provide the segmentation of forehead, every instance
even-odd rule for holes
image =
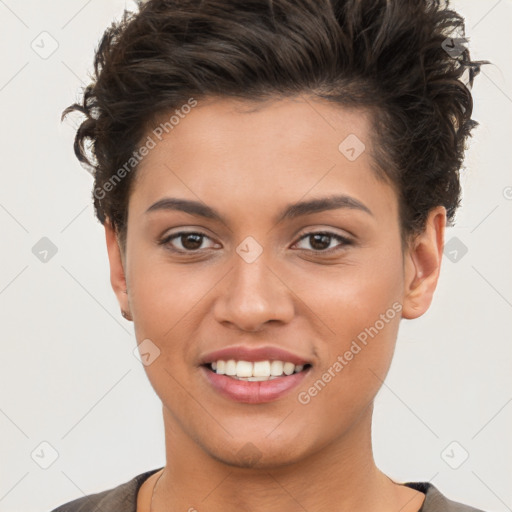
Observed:
[[[178,116],[175,111],[163,114],[147,134],[155,143],[153,148],[140,164],[137,171],[136,202],[141,205],[156,201],[167,193],[197,200],[216,199],[223,202],[228,197],[231,203],[220,206],[235,208],[235,198],[248,209],[271,205],[277,201],[288,202],[297,201],[306,195],[317,196],[338,192],[373,201],[372,195],[385,194],[391,200],[389,186],[377,178],[373,168],[371,130],[372,116],[366,111],[358,109],[347,109],[331,102],[310,97],[303,96],[260,102],[244,101],[225,98],[211,98],[190,109],[186,109]]]
[[[263,157],[260,146],[263,142],[268,149],[266,153],[273,157],[278,153],[313,150],[317,147],[317,155],[327,157],[338,156],[340,143],[350,134],[357,135],[361,142],[370,143],[372,117],[368,110],[343,107],[339,105],[317,97],[301,95],[295,97],[277,98],[260,101],[241,100],[223,97],[210,97],[200,101],[195,107],[184,109],[180,116],[162,112],[153,130],[155,137],[171,144],[197,147],[205,143],[213,150],[216,146],[221,152],[228,142],[233,146],[244,146],[247,151],[257,152],[259,158]]]

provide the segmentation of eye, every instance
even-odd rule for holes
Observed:
[[[328,254],[342,250],[344,247],[353,243],[349,238],[330,232],[322,231],[317,232],[310,232],[302,235],[298,243],[306,239],[312,248],[313,252],[324,253]],[[339,242],[337,246],[331,247],[332,241],[337,241]]]
[[[298,248],[314,252],[328,254],[342,250],[345,246],[352,245],[353,241],[348,238],[331,232],[324,231],[304,233],[300,238],[296,245],[303,241],[308,241],[312,249],[301,247]],[[204,249],[212,248],[217,244],[213,243],[208,247],[203,247],[203,241],[212,239],[202,232],[188,232],[182,231],[164,237],[158,244],[163,245],[169,250],[180,253],[192,253],[199,252]],[[332,241],[337,241],[338,245],[332,246]]]
[[[189,253],[198,252],[205,247],[202,246],[204,240],[209,238],[206,234],[199,232],[178,232],[163,238],[159,243],[160,244],[165,246],[171,250],[177,252],[187,252]],[[177,248],[172,246],[177,245]],[[172,241],[176,240],[176,242]]]

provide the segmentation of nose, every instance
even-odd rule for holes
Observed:
[[[219,284],[217,288],[218,294],[214,306],[214,316],[219,323],[245,331],[256,332],[263,330],[269,322],[283,324],[290,323],[295,313],[293,295],[282,276],[270,266],[264,252],[254,261],[249,263],[235,253],[233,257],[233,266],[231,270]]]

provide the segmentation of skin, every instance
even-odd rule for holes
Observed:
[[[138,344],[148,338],[160,349],[160,356],[144,369],[162,404],[166,445],[166,464],[154,492],[151,512],[170,511],[296,511],[411,512],[419,510],[426,495],[391,480],[376,467],[372,454],[371,425],[374,399],[390,367],[401,318],[416,319],[428,310],[439,276],[447,213],[441,205],[430,212],[424,231],[402,248],[396,191],[391,184],[378,178],[372,168],[371,115],[360,110],[349,110],[317,98],[302,96],[254,104],[221,97],[200,102],[141,162],[129,200],[126,251],[121,250],[112,226],[105,224],[112,285],[121,306],[133,320]],[[198,360],[206,352],[238,344],[249,346],[277,345],[311,361],[313,368],[299,387],[274,402],[255,405],[234,402],[218,394],[202,376]],[[353,340],[395,304],[403,308],[306,406],[298,402],[297,393],[308,389],[350,347]],[[276,224],[274,218],[287,204],[337,193],[357,198],[372,214],[348,207],[318,212]],[[219,211],[225,222],[171,210],[145,211],[164,196],[197,200]],[[249,235],[256,239],[264,251],[254,263],[246,263],[234,249]],[[355,161],[349,161],[337,148],[349,134],[356,134],[367,148]],[[323,247],[340,249],[326,256],[321,246],[304,233],[326,231],[349,238],[353,243],[344,244],[332,236]],[[138,512],[147,511],[158,473],[143,484],[138,501]],[[206,234],[202,240],[178,237],[162,245],[157,242],[181,230]],[[182,255],[170,251],[172,247],[190,252]],[[254,460],[241,455],[248,450]]]

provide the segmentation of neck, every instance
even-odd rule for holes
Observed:
[[[167,462],[153,496],[153,512],[187,511],[232,512],[243,510],[263,510],[267,512],[300,511],[306,510],[310,512],[348,510],[352,512],[417,511],[423,500],[417,501],[423,494],[395,483],[380,471],[374,463],[371,442],[371,418],[373,407],[369,406],[358,423],[342,437],[296,462],[284,466],[275,464],[262,468],[246,468],[229,465],[214,458],[183,432],[164,408]]]

